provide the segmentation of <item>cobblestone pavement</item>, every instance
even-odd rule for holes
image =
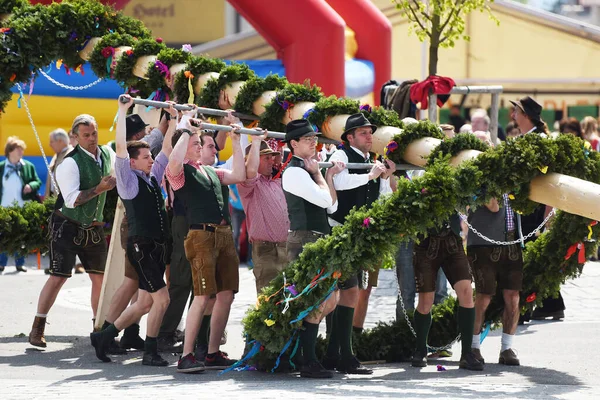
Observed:
[[[0,277],[0,399],[35,399],[156,398],[167,399],[189,396],[201,398],[245,399],[306,398],[324,399],[344,397],[354,399],[381,398],[466,398],[575,399],[600,397],[600,385],[597,380],[597,369],[593,356],[600,326],[600,297],[596,294],[600,281],[600,263],[588,263],[581,277],[565,284],[562,292],[567,308],[565,322],[536,322],[520,327],[515,344],[523,365],[519,367],[507,367],[496,364],[500,343],[500,331],[492,332],[483,345],[482,352],[487,361],[485,371],[476,373],[458,370],[458,357],[436,362],[445,366],[447,371],[437,372],[435,363],[423,369],[412,368],[407,364],[376,365],[374,375],[367,377],[337,375],[331,380],[307,381],[295,375],[249,372],[220,375],[212,371],[199,375],[179,374],[175,372],[176,355],[167,355],[173,366],[165,368],[141,367],[141,352],[114,357],[111,364],[100,363],[94,356],[88,336],[92,326],[89,304],[90,282],[86,275],[76,275],[66,284],[49,316],[46,331],[49,344],[45,351],[33,349],[27,342],[39,292],[46,279],[42,270],[35,270],[33,257],[26,265],[31,265],[29,272],[18,274],[9,266]],[[240,356],[242,349],[241,318],[256,299],[252,272],[241,266],[240,271],[240,292],[236,297],[228,328],[228,342],[223,348],[233,356]],[[382,271],[378,288],[373,293],[366,325],[371,328],[379,321],[389,321],[395,317],[396,287],[394,271]],[[453,354],[460,354],[455,345]]]

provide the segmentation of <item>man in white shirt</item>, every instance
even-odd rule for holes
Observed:
[[[391,194],[390,177],[395,171],[395,164],[389,159],[382,163],[371,151],[373,134],[378,127],[371,124],[361,112],[349,117],[346,123],[345,130],[341,137],[344,144],[342,148],[333,153],[330,160],[346,163],[375,163],[370,171],[366,169],[345,169],[333,178],[333,182],[338,202],[337,210],[329,218],[329,223],[333,226],[342,225],[353,207],[369,206],[382,195]],[[326,355],[323,361],[324,367],[348,374],[371,374],[372,370],[361,365],[352,352],[352,328],[362,330],[368,306],[368,302],[372,287],[377,286],[378,271],[363,272],[339,284],[339,300],[331,319],[330,340]],[[363,290],[359,291],[359,279]]]
[[[327,212],[334,212],[335,210],[330,190],[318,167],[318,163],[315,159],[317,135],[308,120],[293,120],[287,124],[285,140],[293,156],[282,176],[282,184],[287,205],[290,224],[290,229],[287,239],[288,260],[292,262],[298,258],[305,244],[313,242],[330,233],[330,227],[327,220]],[[303,363],[300,376],[310,378],[330,378],[334,375],[322,366],[316,358],[315,349],[320,321],[335,307],[335,299],[332,295],[317,311],[303,320],[303,328],[300,332],[300,341],[303,357]],[[336,169],[331,167],[326,174],[332,175]]]
[[[46,347],[44,332],[46,317],[64,283],[70,276],[75,263],[75,256],[79,257],[92,282],[92,298],[91,302],[94,319],[96,315],[107,255],[107,245],[103,230],[103,214],[106,192],[115,186],[116,180],[111,174],[114,165],[115,153],[107,146],[98,146],[98,129],[96,121],[91,115],[83,114],[75,118],[72,127],[73,134],[77,136],[79,144],[65,159],[56,171],[56,179],[61,193],[57,201],[49,228],[50,234],[50,275],[40,294],[37,311],[29,338],[30,344],[40,347]]]

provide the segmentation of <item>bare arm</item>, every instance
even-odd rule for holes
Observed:
[[[329,188],[329,191],[332,199],[332,203],[335,203],[337,200],[337,193],[334,186],[334,176],[336,175],[345,169],[345,163],[338,161],[331,161],[334,165],[327,170],[325,180]]]
[[[251,147],[246,164],[246,179],[251,179],[255,178],[258,174],[258,169],[260,161],[260,149],[262,141],[267,138],[267,132],[262,136],[257,136],[253,137]]]
[[[172,141],[173,135],[176,129],[177,123],[177,111],[171,105],[167,110],[171,117],[168,123],[168,127],[166,131],[164,139],[162,143],[162,151],[168,158],[173,150]],[[175,103],[169,102],[173,104]]]
[[[241,148],[240,139],[240,134],[235,129],[228,134],[232,138],[233,160],[232,171],[224,170],[224,174],[223,179],[221,183],[225,185],[235,184],[243,182],[246,180],[246,168],[244,160],[243,152]],[[239,128],[238,125],[234,127]]]
[[[180,174],[183,168],[183,164],[187,151],[188,145],[190,138],[189,134],[185,133],[181,135],[181,136],[172,151],[169,157],[169,161],[167,167],[169,172],[172,176],[176,176]]]
[[[115,187],[116,183],[116,178],[109,176],[105,176],[100,182],[99,184],[92,188],[85,190],[81,191],[75,201],[74,206],[76,207],[84,204],[103,193]]]
[[[126,137],[126,115],[127,111],[133,104],[133,99],[129,95],[125,94],[119,97],[118,104],[118,117],[116,127],[116,136],[115,140],[116,148],[116,155],[120,158],[127,158],[128,154],[127,150]],[[121,103],[121,98],[129,100],[125,103]]]

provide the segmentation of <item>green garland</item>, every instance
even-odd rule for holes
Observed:
[[[475,150],[483,152],[488,150],[489,146],[474,135],[470,133],[461,133],[450,139],[444,139],[440,145],[433,150],[428,159],[428,164],[432,164],[436,161],[444,158],[445,157],[453,157],[464,150]]]
[[[107,79],[111,77],[111,73],[107,64],[108,59],[105,55],[108,49],[113,48],[113,49],[119,46],[133,46],[135,42],[134,38],[130,35],[126,34],[120,34],[115,32],[104,36],[102,38],[96,45],[90,55],[89,63],[92,70],[99,78]],[[126,53],[124,57],[128,56]]]
[[[367,105],[361,106],[361,111],[366,118],[373,124],[377,126],[389,126],[404,129],[404,123],[400,119],[398,115],[395,111],[386,109],[380,106],[375,107],[371,108],[371,107]]]
[[[116,14],[112,6],[106,6],[98,2],[83,0],[71,0],[51,4],[48,8],[49,27],[55,38],[56,43],[62,43],[59,56],[66,67],[75,68],[83,64],[84,61],[80,58],[78,53],[85,45],[90,38],[95,37],[100,37],[110,32],[113,27]]]
[[[319,131],[322,131],[322,124],[330,117],[342,114],[355,114],[359,112],[359,102],[360,101],[344,97],[339,99],[335,96],[328,96],[330,97],[322,98],[317,101],[313,109],[309,110],[307,118],[309,122],[317,127]]]
[[[10,14],[13,10],[15,8],[23,8],[29,5],[28,1],[26,0],[4,0],[0,5],[0,15],[5,14]]]
[[[265,129],[280,132],[285,130],[285,125],[281,122],[288,109],[296,103],[305,101],[308,102],[317,102],[324,96],[317,85],[310,86],[309,82],[304,84],[290,84],[279,91],[273,101],[267,105],[265,112],[261,116],[259,126]]]
[[[188,62],[187,69],[176,74],[175,79],[173,93],[176,100],[180,103],[187,103],[190,95],[188,79],[186,76],[186,71],[194,76],[191,83],[193,87],[197,81],[199,76],[209,72],[220,72],[226,65],[223,61],[219,59],[197,56],[192,56]]]
[[[210,79],[206,84],[200,95],[196,97],[196,104],[203,107],[219,109],[219,98],[221,90],[225,89],[229,84],[238,81],[246,81],[257,75],[245,64],[237,64],[237,63],[228,66],[222,69],[218,78],[216,79]]]
[[[190,58],[191,54],[179,49],[165,48],[161,49],[157,56],[157,60],[163,63],[169,68],[176,64],[187,64]],[[160,89],[170,97],[174,96],[165,79],[166,78],[165,73],[155,66],[149,69],[147,75],[148,79],[146,83],[148,87]],[[169,78],[173,80],[173,77]]]
[[[248,79],[238,94],[234,107],[235,111],[245,114],[253,114],[253,104],[265,91],[275,91],[283,89],[288,83],[287,79],[285,77],[281,77],[276,74],[267,76],[266,78],[255,77]]]
[[[38,249],[42,252],[46,252],[48,244],[48,219],[54,208],[55,197],[46,200],[43,204],[31,201],[25,202],[22,207],[16,206],[0,207],[0,248],[3,252],[16,253],[24,256],[34,250]]]
[[[446,138],[437,125],[427,120],[426,120],[404,126],[402,134],[394,136],[394,140],[397,144],[397,148],[390,151],[388,151],[387,157],[394,162],[398,164],[400,163],[404,163],[403,156],[407,148],[412,142],[426,137],[430,137],[442,140]]]
[[[114,79],[118,81],[124,88],[132,88],[144,92],[142,96],[143,97],[158,88],[149,85],[146,80],[135,76],[132,72],[138,59],[143,56],[155,55],[167,47],[163,44],[153,39],[143,39],[136,42],[133,47],[131,53],[123,55],[118,62],[114,72]]]

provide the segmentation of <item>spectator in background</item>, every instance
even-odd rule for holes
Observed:
[[[598,152],[600,143],[600,137],[598,134],[598,123],[595,118],[590,116],[586,116],[581,123],[581,127],[584,139],[590,143],[593,150]]]
[[[472,125],[470,124],[465,124],[460,127],[459,133],[471,133],[473,132]]]
[[[26,143],[15,136],[11,136],[7,140],[5,147],[5,153],[6,159],[0,162],[0,195],[2,207],[8,207],[14,205],[23,206],[25,201],[39,201],[38,191],[41,186],[41,181],[36,172],[34,165],[30,162],[23,159],[23,155],[26,148]],[[26,272],[24,266],[25,258],[15,253],[15,258],[16,268],[18,272]],[[0,253],[0,272],[4,271],[8,261],[8,253]]]
[[[50,146],[55,153],[49,165],[49,170],[46,181],[45,198],[52,196],[56,196],[58,194],[56,189],[53,185],[50,177],[50,173],[55,177],[56,168],[61,164],[65,157],[73,148],[70,144],[69,136],[65,130],[61,128],[58,128],[50,133]]]
[[[458,132],[463,125],[467,122],[465,118],[461,115],[461,109],[460,105],[456,104],[451,106],[450,111],[449,122],[450,120],[450,125],[453,125],[454,129],[454,130]]]
[[[514,122],[510,122],[506,127],[506,132],[507,138],[517,138],[515,137],[521,136],[521,132],[519,128]]]
[[[575,136],[583,139],[582,128],[581,130],[581,125],[577,119],[575,118],[570,118],[560,124],[560,132],[564,134],[571,134]]]
[[[472,132],[482,131],[485,132],[490,132],[490,127],[491,121],[486,110],[481,108],[480,108],[473,111],[471,115],[471,120]],[[503,141],[507,139],[504,131],[501,126],[498,126],[497,136],[499,140]]]
[[[76,135],[72,134],[72,133],[70,130],[68,134],[69,136],[69,138],[70,146],[74,148],[75,147],[78,145],[78,140]]]

